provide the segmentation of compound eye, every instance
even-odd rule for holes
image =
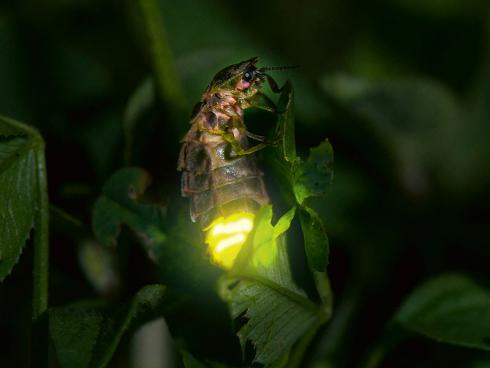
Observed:
[[[248,71],[243,74],[243,78],[242,79],[246,82],[251,82],[253,78],[253,72]]]

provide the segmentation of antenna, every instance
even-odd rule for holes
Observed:
[[[261,72],[272,71],[279,71],[298,68],[301,66],[297,65],[287,65],[285,66],[270,66],[262,67],[259,69]]]

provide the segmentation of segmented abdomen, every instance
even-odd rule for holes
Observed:
[[[204,230],[216,218],[220,216],[227,216],[234,213],[241,212],[254,213],[261,206],[269,202],[262,177],[262,172],[257,168],[254,155],[246,155],[233,158],[229,158],[230,145],[219,135],[203,132],[198,132],[184,142],[180,153],[179,164],[179,170],[182,170],[182,196],[191,198],[191,217],[193,221],[199,222]],[[247,137],[242,136],[241,143],[243,148],[248,147]]]

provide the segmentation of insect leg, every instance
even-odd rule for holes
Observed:
[[[223,139],[229,143],[232,149],[233,154],[230,154],[230,158],[251,154],[256,152],[269,146],[269,144],[267,143],[260,143],[252,147],[247,149],[243,149],[239,142],[240,141],[237,141],[233,134],[227,133],[226,133],[222,135]]]
[[[267,138],[263,136],[254,134],[247,131],[246,133],[247,137],[248,137],[263,143],[268,146],[274,146],[278,144],[280,140],[280,138],[278,137],[276,137],[271,140],[267,140]]]
[[[265,136],[258,135],[247,131],[246,133],[247,137],[248,137],[257,141],[261,142],[265,142],[266,138]]]
[[[240,147],[237,152],[234,148],[235,154],[231,156],[239,156],[248,155],[256,152],[265,148],[269,146],[269,144],[265,143],[260,143],[258,144],[245,150],[244,149]]]
[[[273,113],[278,112],[275,103],[266,95],[261,92],[257,92],[253,97],[249,99],[249,107],[252,107],[264,110]],[[267,144],[274,144],[274,142],[266,142],[266,137],[252,133],[247,130],[246,134],[248,137],[260,142],[263,142]]]
[[[252,107],[260,109],[271,112],[276,112],[276,107],[273,101],[266,95],[261,92],[257,92],[254,96],[252,96],[249,100],[250,107]]]
[[[280,93],[282,90],[282,86],[280,89],[277,83],[270,75],[266,74],[265,74],[268,83],[271,89],[274,93]]]

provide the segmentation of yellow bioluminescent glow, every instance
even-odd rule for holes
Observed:
[[[239,233],[237,234],[219,241],[216,246],[214,250],[215,254],[223,251],[230,247],[231,247],[238,244],[243,244],[246,239],[246,237],[243,233]]]
[[[207,231],[206,240],[211,257],[215,263],[225,268],[231,268],[242,246],[246,240],[248,233],[252,230],[254,222],[254,214],[242,212],[226,217],[220,217],[213,222],[205,231]]]
[[[212,229],[212,235],[215,236],[222,234],[235,234],[241,232],[250,232],[253,226],[253,221],[247,218],[243,218],[233,222],[222,224],[224,223],[217,223]]]

